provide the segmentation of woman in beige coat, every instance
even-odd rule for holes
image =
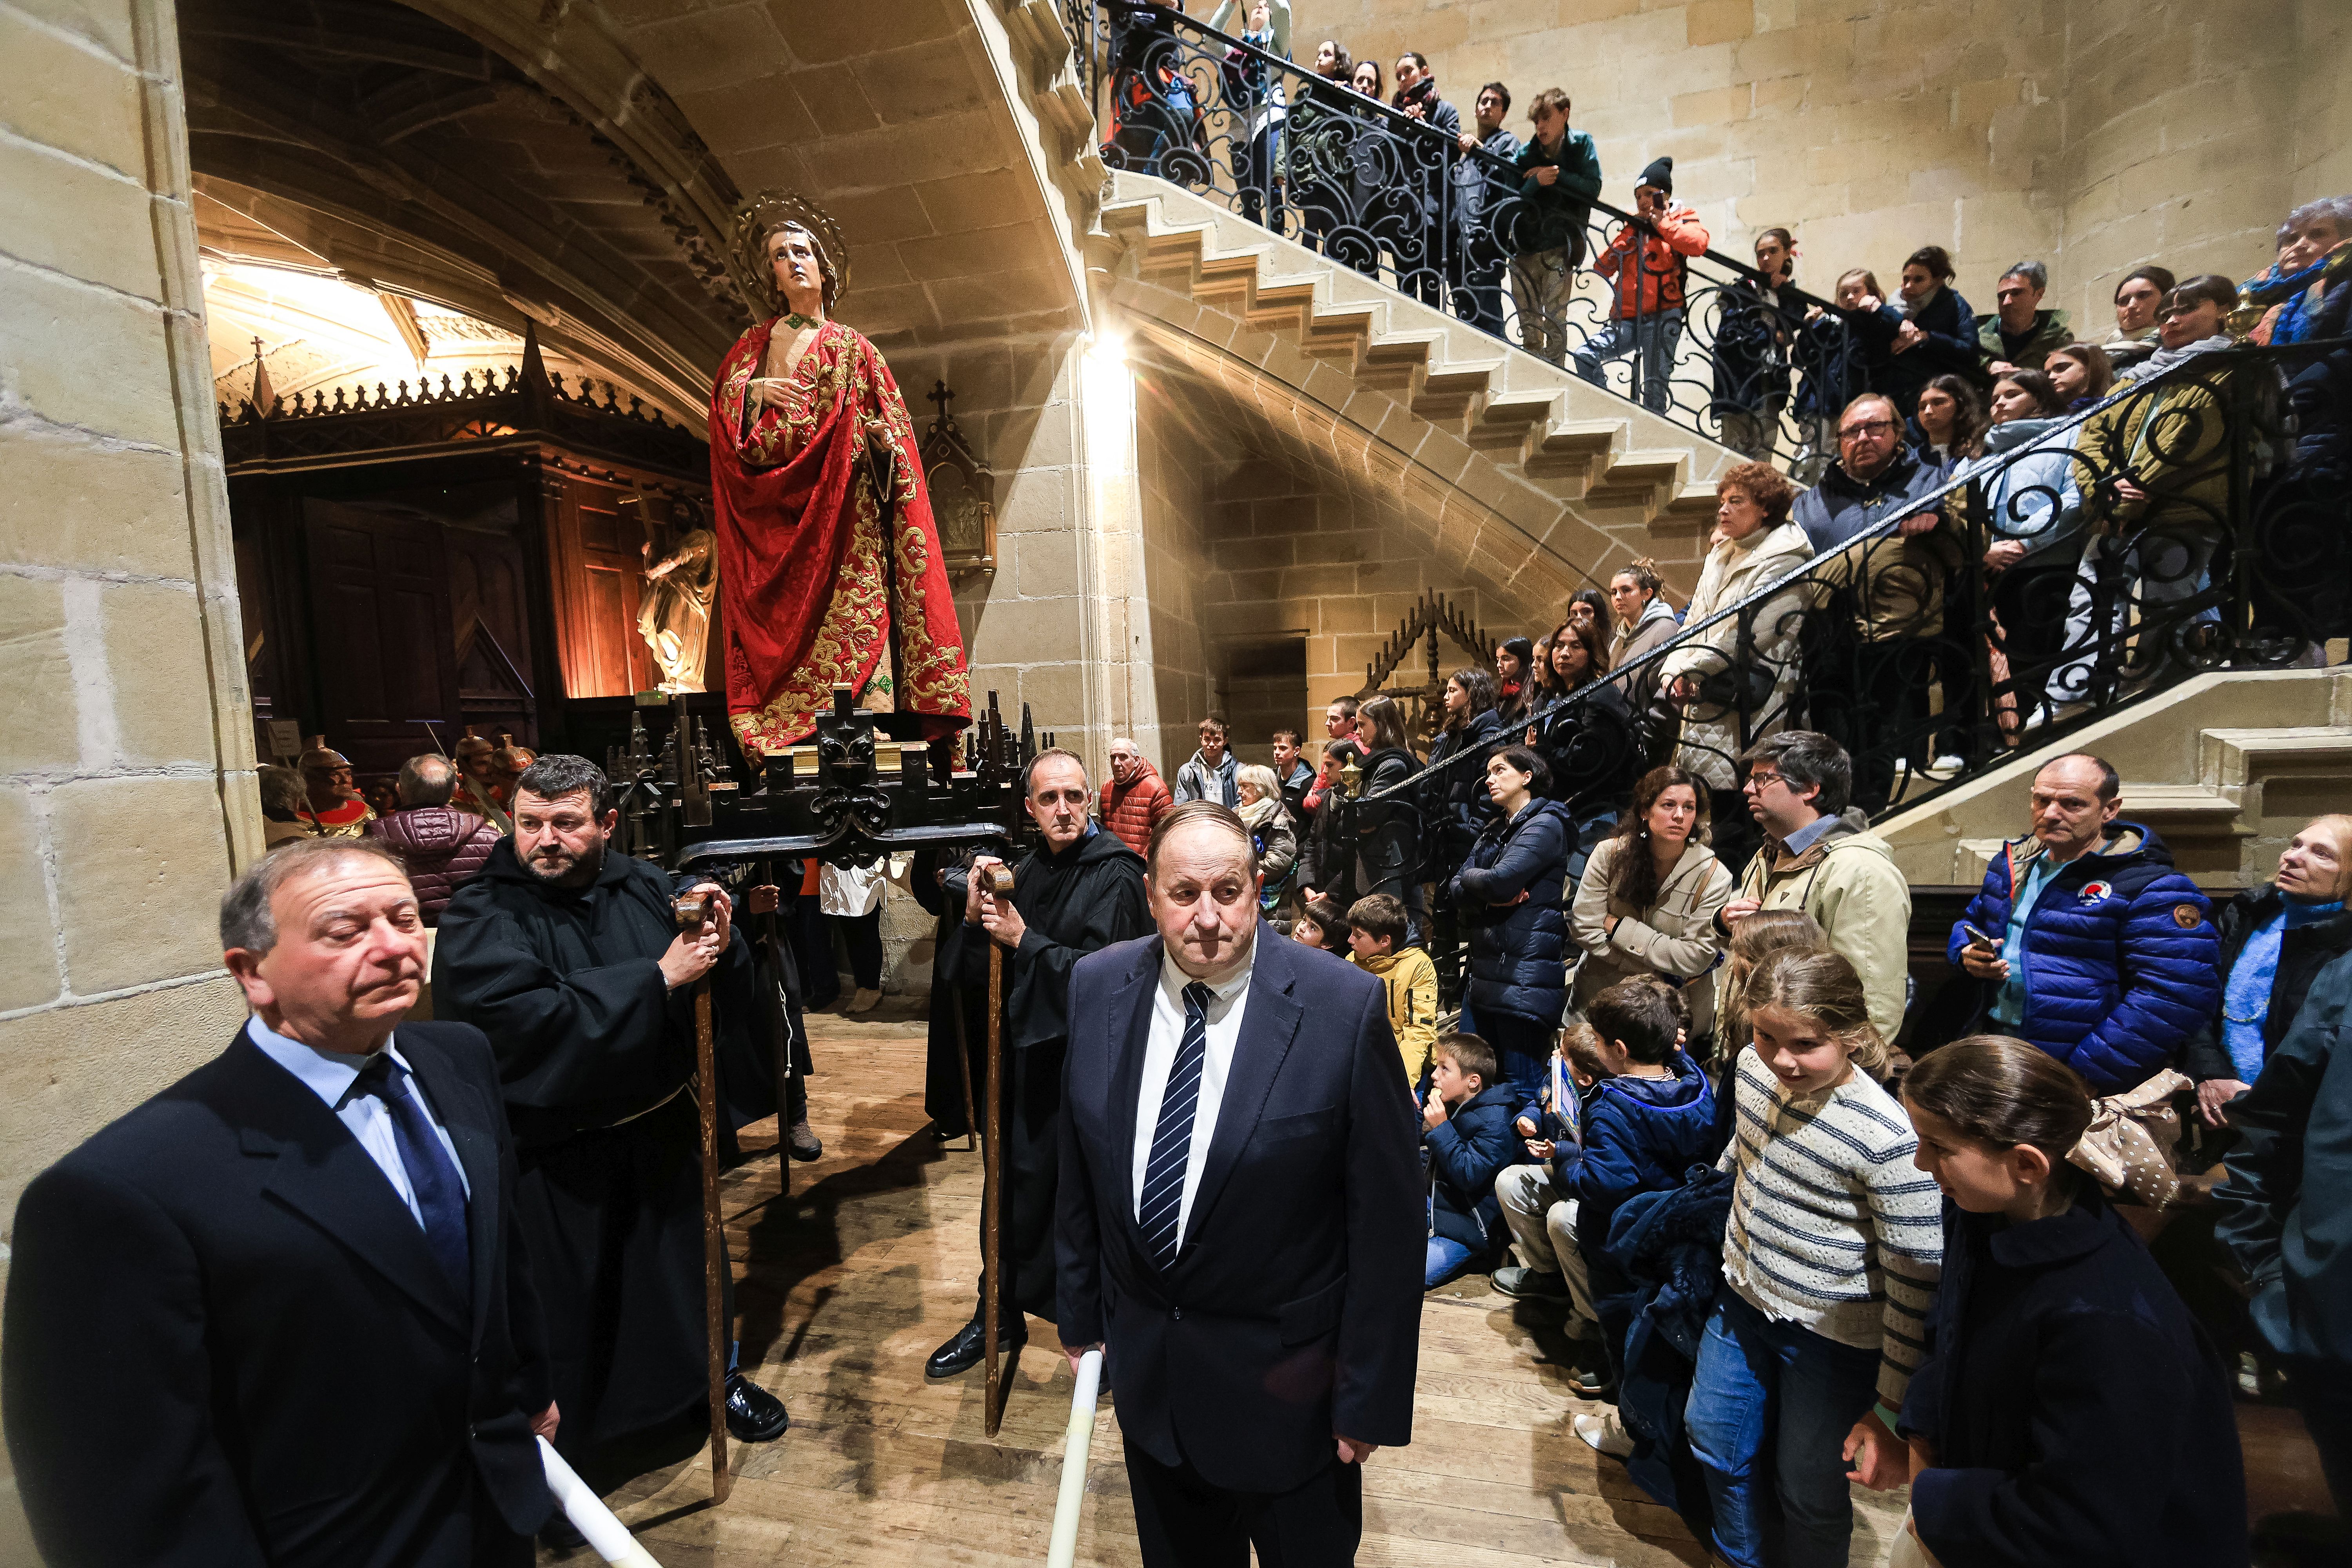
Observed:
[[[1715,1007],[1713,973],[1721,944],[1715,918],[1734,892],[1734,877],[1704,842],[1708,797],[1701,782],[1681,768],[1670,765],[1652,770],[1635,786],[1633,809],[1622,817],[1616,833],[1593,849],[1571,906],[1571,934],[1584,954],[1572,994],[1578,1009],[1612,983],[1652,973],[1683,988],[1693,1019],[1688,1039],[1696,1055],[1711,1031]]]

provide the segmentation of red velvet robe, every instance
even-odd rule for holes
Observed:
[[[891,627],[898,628],[900,665],[896,710],[923,714],[926,736],[947,735],[969,721],[970,700],[964,651],[908,413],[883,357],[860,333],[829,320],[794,368],[782,410],[769,405],[745,420],[746,387],[766,361],[773,321],[745,331],[721,363],[709,423],[730,720],[747,753],[776,752],[811,734],[837,682],[861,691],[877,672],[887,676]],[[886,584],[883,550],[887,521],[867,456],[869,430],[891,454],[887,527],[896,574]]]

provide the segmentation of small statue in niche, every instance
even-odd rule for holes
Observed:
[[[673,540],[674,521],[656,516],[656,510],[668,510],[658,500],[633,497],[624,502],[624,510],[636,511],[648,536],[642,548],[648,563],[636,626],[663,673],[659,689],[673,692],[704,692],[710,610],[719,585],[715,536],[708,527],[689,527]]]

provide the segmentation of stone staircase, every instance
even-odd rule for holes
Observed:
[[[1714,515],[1716,477],[1742,459],[1735,453],[1227,210],[1161,179],[1114,172],[1089,252],[1098,321],[1108,317],[1136,335],[1142,355],[1224,391],[1292,428],[1297,438],[1371,468],[1432,512],[1463,516],[1481,574],[1524,586],[1550,605],[1633,555],[1650,555],[1687,592]]]
[[[2352,672],[2330,669],[2204,675],[2112,715],[2067,740],[2025,752],[1933,802],[1899,814],[1880,825],[1906,876],[1917,884],[1975,884],[2004,840],[2025,830],[2025,790],[2033,773],[2053,757],[2079,750],[2095,752],[2113,762],[2124,779],[2122,815],[2156,829],[2182,869],[2211,890],[2237,889],[2267,880],[2285,843],[2310,817],[2352,806]]]

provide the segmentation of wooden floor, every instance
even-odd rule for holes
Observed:
[[[746,1367],[789,1405],[793,1428],[776,1444],[734,1448],[739,1475],[728,1503],[709,1508],[707,1458],[678,1456],[613,1493],[608,1500],[666,1568],[790,1563],[793,1568],[937,1568],[940,1564],[1043,1564],[1055,1501],[1072,1381],[1046,1325],[1034,1321],[996,1442],[983,1436],[982,1374],[929,1384],[923,1360],[972,1313],[981,1185],[979,1156],[933,1140],[921,1106],[923,1024],[813,1017],[812,1121],[826,1147],[822,1162],[792,1166],[790,1196],[779,1197],[777,1162],[758,1158],[728,1178],[727,1203]],[[1564,1393],[1563,1345],[1539,1315],[1491,1292],[1483,1279],[1425,1305],[1413,1443],[1378,1453],[1367,1468],[1364,1565],[1533,1568],[1538,1564],[1704,1565],[1709,1553],[1571,1431],[1571,1415],[1599,1407]],[[1077,1562],[1112,1566],[1139,1563],[1116,1418],[1106,1402],[1096,1428]],[[1904,1495],[1856,1492],[1855,1564],[1880,1564],[1904,1514]],[[746,1147],[766,1145],[772,1126],[747,1130]],[[579,1551],[541,1563],[593,1563],[593,1553]]]

